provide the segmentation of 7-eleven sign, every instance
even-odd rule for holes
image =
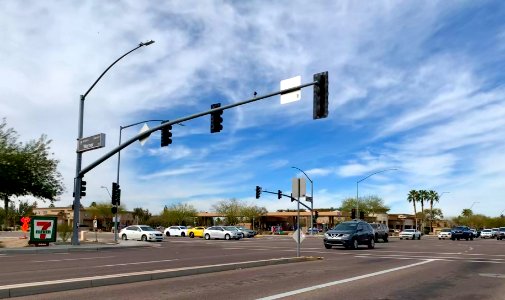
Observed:
[[[56,241],[57,231],[57,217],[49,217],[33,216],[31,220],[30,243],[47,243]]]

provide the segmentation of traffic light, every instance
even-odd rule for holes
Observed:
[[[221,110],[211,113],[211,117],[210,132],[213,133],[219,132],[223,129],[223,125],[222,124],[223,120],[222,116],[223,112],[224,111]],[[213,109],[217,108],[221,106],[221,103],[216,103],[211,105],[211,109]]]
[[[261,194],[261,188],[260,186],[256,186],[256,199],[259,199]]]
[[[356,219],[356,210],[357,209],[353,208],[351,210],[351,219]]]
[[[314,222],[317,222],[317,220],[319,216],[319,215],[318,211],[314,211]]]
[[[328,72],[323,72],[321,73],[314,74],[314,81],[315,83],[313,87],[313,119],[327,118],[328,114]]]
[[[282,197],[282,191],[280,190],[278,190],[277,195],[278,195],[278,199],[281,199]]]
[[[290,196],[291,202],[295,201],[296,200],[292,195],[292,193]]]
[[[169,125],[161,129],[161,147],[163,147],[167,146],[172,143],[172,138],[171,140],[172,135],[171,131],[172,129],[172,125]],[[164,121],[161,123],[165,123],[169,121],[167,120],[168,121]]]
[[[361,220],[364,220],[365,218],[365,216],[364,211],[360,211],[359,214]]]
[[[111,198],[112,202],[112,205],[117,206],[121,205],[120,204],[120,195],[121,191],[119,187],[120,187],[117,183],[113,182],[112,185],[112,194]]]
[[[85,181],[81,179],[80,183],[81,181],[80,195],[81,197],[86,196],[86,181]]]
[[[116,206],[112,206],[111,209],[112,214],[116,214],[117,212],[117,207]]]

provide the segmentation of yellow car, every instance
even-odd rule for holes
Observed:
[[[205,229],[205,227],[194,227],[187,230],[187,231],[190,238],[198,237],[203,238],[203,233]]]

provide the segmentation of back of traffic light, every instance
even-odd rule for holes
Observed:
[[[223,123],[222,113],[223,115],[223,110],[219,110],[211,113],[211,117],[210,132],[213,133],[220,132],[223,128],[222,121]],[[211,109],[213,109],[221,107],[221,103],[216,103],[211,105]]]
[[[172,142],[172,135],[171,131],[172,129],[172,125],[169,125],[161,129],[161,147],[164,147],[170,145]],[[168,120],[161,122],[164,123],[169,122]]]
[[[329,106],[328,97],[328,86],[329,82],[328,77],[328,72],[316,73],[313,78],[315,83],[313,89],[313,119],[327,118],[328,114],[328,104]]]

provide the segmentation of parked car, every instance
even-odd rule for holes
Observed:
[[[477,230],[473,228],[471,228],[470,231],[472,231],[473,235],[474,238],[478,238],[480,235],[480,231]]]
[[[373,228],[367,222],[360,220],[353,220],[340,223],[332,229],[327,231],[324,235],[323,243],[326,249],[330,249],[334,246],[340,245],[345,247],[347,249],[357,249],[359,245],[367,245],[371,249],[375,248],[375,238]]]
[[[308,228],[306,233],[309,234],[317,234],[321,231],[317,228]]]
[[[236,226],[237,229],[241,232],[242,232],[244,238],[249,238],[254,237],[257,233],[256,231],[249,229],[248,229],[243,226]]]
[[[498,228],[492,228],[493,238],[496,238],[500,229]]]
[[[171,226],[167,228],[166,228],[164,232],[165,235],[169,237],[170,236],[179,236],[183,237],[187,236],[187,227],[185,226]]]
[[[405,229],[399,233],[400,240],[405,239],[416,239],[420,240],[421,238],[421,233],[419,230],[413,229]]]
[[[223,239],[227,240],[234,239],[238,240],[242,238],[242,234],[238,229],[227,226],[211,226],[213,227],[206,228],[204,231],[204,237],[206,240],[215,239]]]
[[[198,237],[203,238],[204,235],[203,235],[205,228],[206,227],[196,226],[198,227],[189,228],[187,229],[187,233],[190,238]]]
[[[159,231],[156,230],[149,226],[145,225],[133,225],[122,229],[119,234],[122,240],[126,240],[130,239],[134,240],[151,241],[163,241],[163,234]]]
[[[389,233],[389,229],[387,225],[386,224],[378,223],[372,223],[370,224],[374,231],[374,234],[375,242],[378,242],[379,239],[381,239],[385,242],[388,242]]]
[[[461,239],[470,240],[468,239],[473,240],[474,236],[474,234],[470,229],[468,226],[458,226],[454,228],[453,227],[451,234],[451,240],[459,240]]]
[[[445,240],[446,238],[449,239],[451,238],[451,229],[449,228],[445,228],[441,230],[438,234],[438,238],[439,240],[443,239]]]
[[[495,234],[493,233],[492,229],[483,229],[481,232],[480,238],[484,239],[487,238],[494,238]]]
[[[500,240],[505,239],[505,227],[500,227],[498,232],[497,235],[497,240]]]

